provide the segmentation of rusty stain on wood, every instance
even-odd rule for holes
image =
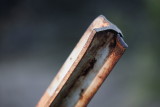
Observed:
[[[86,107],[89,102],[94,95],[112,70],[114,66],[123,54],[127,47],[127,45],[123,40],[121,31],[114,25],[108,21],[105,17],[101,15],[95,19],[86,31],[75,48],[74,49],[62,67],[59,72],[50,85],[42,97],[36,107]]]

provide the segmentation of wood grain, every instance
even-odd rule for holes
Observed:
[[[123,40],[121,34],[120,30],[106,19],[105,17],[101,15],[94,20],[84,34],[68,58],[63,65],[59,72],[49,86],[37,105],[37,107],[50,107],[48,106],[55,107],[86,107],[89,102],[113,68],[114,66],[123,54],[127,46]]]

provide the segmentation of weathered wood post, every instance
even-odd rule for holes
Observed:
[[[87,105],[99,88],[107,77],[113,68],[114,66],[123,54],[127,47],[127,45],[123,40],[123,36],[121,32],[117,27],[107,20],[104,16],[101,15],[95,19],[91,24],[82,37],[60,70],[40,100],[37,105],[37,107],[83,107],[87,106]]]

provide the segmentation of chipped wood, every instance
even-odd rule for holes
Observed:
[[[75,48],[74,49],[62,67],[44,94],[37,105],[37,107],[86,107],[89,102],[94,95],[112,70],[114,66],[123,54],[127,46],[123,40],[121,31],[114,25],[108,21],[105,17],[101,15],[95,19],[86,31]]]

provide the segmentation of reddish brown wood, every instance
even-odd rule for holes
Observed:
[[[98,16],[92,23],[86,31],[75,48],[74,49],[62,67],[44,94],[37,105],[37,107],[50,107],[48,106],[57,107],[86,107],[89,102],[113,68],[114,66],[123,54],[127,46],[119,33],[121,33],[118,28],[114,27],[115,30],[109,28],[112,24],[103,16]]]

